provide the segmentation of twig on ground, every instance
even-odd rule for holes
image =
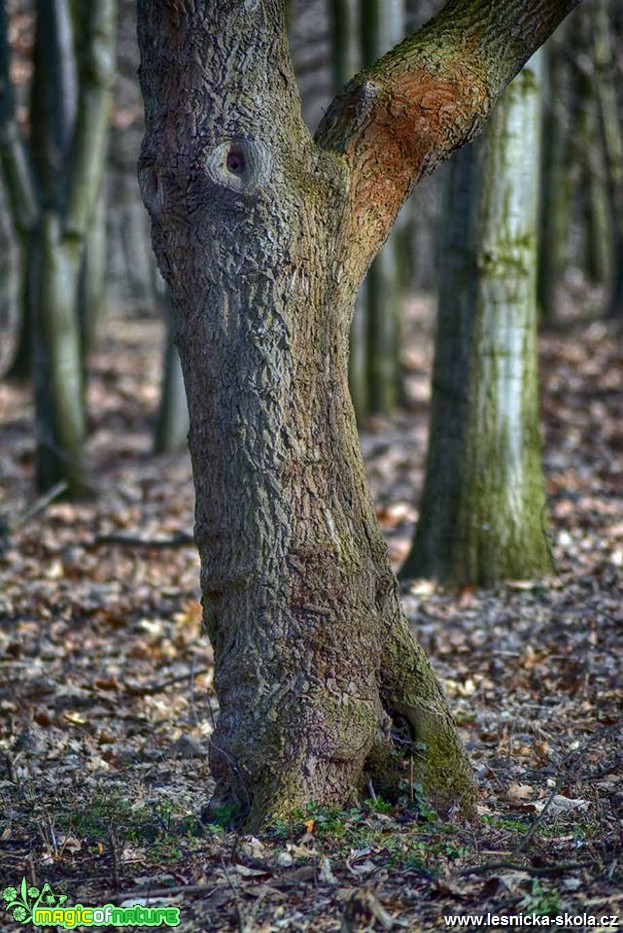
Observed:
[[[90,542],[91,546],[115,545],[127,547],[136,547],[153,549],[195,546],[194,537],[190,532],[178,531],[170,536],[149,538],[130,533],[118,532],[98,535]]]
[[[541,876],[562,874],[566,872],[583,868],[594,864],[590,859],[578,862],[567,862],[555,863],[551,865],[538,867],[530,865],[519,864],[512,861],[505,861],[493,862],[466,868],[456,873],[459,876],[467,876],[473,874],[483,874],[501,869],[520,871],[533,875]]]
[[[197,677],[210,672],[212,668],[203,668],[162,681],[141,686],[134,686],[128,691],[134,696],[150,696],[163,691],[167,688],[190,679],[191,683]]]
[[[221,866],[226,879],[234,897],[234,905],[238,919],[239,933],[246,933],[246,924],[244,915],[244,911],[240,903],[238,895],[238,889],[234,884],[227,869],[224,859],[221,859]]]
[[[611,730],[613,726],[604,726],[591,735],[578,747],[573,749],[565,756],[560,765],[558,778],[547,799],[542,809],[535,818],[532,823],[528,832],[521,842],[518,848],[519,852],[523,851],[531,841],[538,827],[542,822],[547,814],[556,796],[567,779],[568,765],[571,760],[581,755],[596,741]]]
[[[4,519],[0,520],[0,535],[7,538],[15,531],[24,525],[37,514],[46,509],[52,502],[66,491],[68,487],[67,482],[63,480],[53,486],[36,500],[20,515],[12,519]]]

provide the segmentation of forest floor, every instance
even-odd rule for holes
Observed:
[[[569,317],[542,337],[544,461],[551,522],[549,534],[558,574],[543,581],[513,581],[494,590],[445,593],[420,580],[405,593],[405,609],[445,686],[472,759],[480,791],[478,826],[445,825],[417,798],[394,807],[374,798],[345,813],[312,810],[258,838],[238,835],[200,818],[211,789],[207,750],[215,713],[210,649],[200,632],[197,559],[192,546],[162,547],[157,540],[192,528],[193,499],[187,454],[155,458],[151,452],[162,330],[156,322],[109,320],[93,362],[89,396],[93,432],[89,451],[99,498],[76,506],[59,500],[31,516],[33,449],[32,405],[25,387],[0,384],[2,546],[0,556],[0,886],[7,904],[43,896],[67,895],[67,904],[166,904],[180,908],[182,931],[281,931],[430,930],[448,928],[447,918],[494,915],[584,916],[572,929],[592,929],[623,912],[623,454],[623,334],[602,321]],[[409,334],[404,354],[412,405],[391,423],[376,417],[361,435],[380,521],[395,564],[406,555],[421,486],[427,431],[427,403],[432,354],[430,303],[418,298],[409,304]],[[12,908],[0,911],[0,928],[17,929]],[[112,543],[110,536],[127,535],[149,543]]]

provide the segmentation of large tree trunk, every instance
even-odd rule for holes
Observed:
[[[441,277],[429,445],[421,510],[412,549],[400,574],[404,577],[428,577],[454,585],[490,585],[507,578],[529,578],[552,570],[543,528],[545,498],[540,456],[537,360],[536,267],[540,150],[539,64],[537,55],[510,87],[492,118],[485,138],[455,156],[448,190],[447,223],[440,264]]]
[[[555,3],[556,13],[533,13],[543,4],[519,2],[512,42],[508,44],[509,22],[501,18],[502,40],[490,42],[494,3],[453,2],[433,26],[351,82],[327,113],[313,142],[304,126],[288,52],[282,1],[139,0],[139,40],[147,125],[139,175],[159,264],[171,290],[191,420],[189,441],[196,489],[196,537],[201,556],[204,620],[215,650],[215,683],[221,709],[210,755],[220,801],[237,805],[249,828],[311,802],[343,806],[371,781],[386,792],[397,792],[404,759],[413,755],[415,776],[439,807],[473,808],[473,782],[449,710],[432,670],[401,614],[395,582],[367,490],[347,379],[347,344],[356,291],[414,181],[468,136],[530,51],[520,44],[536,45],[574,3]],[[392,720],[407,721],[415,744],[398,753],[392,743]],[[508,55],[506,66],[488,65]]]

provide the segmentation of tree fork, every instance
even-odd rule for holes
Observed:
[[[210,755],[220,802],[237,805],[248,828],[255,828],[310,802],[341,807],[363,790],[370,775],[397,793],[402,771],[392,747],[392,720],[402,716],[416,742],[415,776],[444,811],[456,805],[466,814],[473,812],[473,781],[446,702],[429,665],[400,613],[396,585],[368,493],[347,380],[348,335],[356,291],[413,183],[471,135],[507,82],[573,3],[515,0],[500,11],[496,1],[451,2],[439,18],[351,82],[329,111],[313,141],[304,125],[287,43],[283,3],[276,0],[138,0],[138,18],[146,133],[138,169],[143,197],[151,216],[154,249],[171,293],[191,421],[189,440],[196,492],[196,538],[200,553],[204,620],[215,651],[215,685],[221,707]],[[502,68],[495,64],[502,50],[510,60]]]

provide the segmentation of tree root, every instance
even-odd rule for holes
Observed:
[[[412,735],[414,764],[413,769],[414,778],[422,787],[423,793],[441,815],[455,813],[466,819],[475,818],[476,790],[470,765],[456,728],[449,706],[424,651],[411,633],[407,620],[401,615],[391,626],[383,658],[381,673],[381,699],[386,710],[392,718],[401,717],[408,722]]]

